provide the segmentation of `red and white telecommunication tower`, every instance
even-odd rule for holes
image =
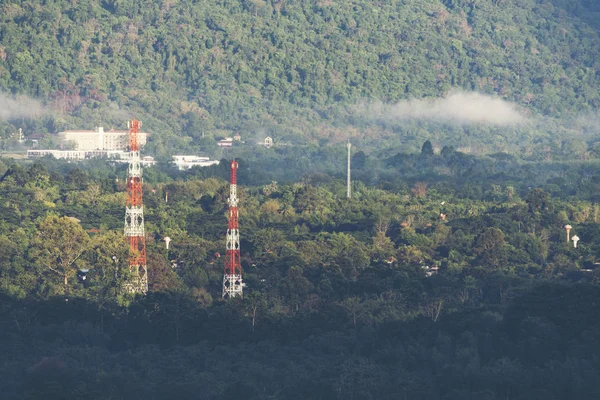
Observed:
[[[241,263],[240,262],[240,245],[238,219],[237,175],[238,164],[235,160],[231,162],[230,183],[230,196],[228,200],[229,210],[226,251],[225,262],[222,297],[226,298],[238,296],[242,296],[243,289]]]
[[[142,125],[141,121],[134,119],[128,122],[129,134],[129,163],[127,183],[127,198],[125,219],[124,234],[130,245],[130,258],[129,263],[130,267],[131,279],[126,285],[126,291],[133,293],[147,293],[148,287],[144,222],[143,204],[142,197],[143,193],[142,186],[142,172],[140,152],[138,137],[139,132]]]

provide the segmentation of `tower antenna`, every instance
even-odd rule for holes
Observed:
[[[230,196],[228,200],[229,210],[225,264],[224,273],[222,298],[226,298],[238,296],[242,296],[243,287],[242,278],[242,272],[240,260],[240,241],[239,236],[238,213],[237,180],[237,175],[238,163],[235,161],[231,161],[230,184]]]
[[[131,293],[141,293],[146,294],[148,290],[144,220],[143,205],[142,196],[143,192],[142,185],[142,174],[141,161],[138,137],[142,123],[134,118],[133,120],[128,122],[129,134],[129,161],[127,185],[127,198],[125,218],[124,234],[130,245],[130,256],[129,263],[131,276],[129,281],[126,285],[126,290]]]
[[[350,199],[351,197],[351,145],[350,141],[348,141],[347,146],[348,150],[347,171],[347,198]]]

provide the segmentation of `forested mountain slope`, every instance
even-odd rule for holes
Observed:
[[[362,122],[355,114],[355,105],[379,101],[392,104],[405,99],[439,97],[454,88],[498,96],[528,109],[531,116],[546,115],[554,118],[593,113],[600,107],[600,42],[596,17],[600,8],[594,1],[534,0],[446,0],[322,1],[278,0],[132,1],[128,0],[32,1],[2,1],[0,16],[0,90],[14,94],[25,94],[41,100],[50,111],[32,122],[10,120],[1,124],[6,133],[24,124],[30,132],[100,125],[120,126],[132,112],[145,120],[147,130],[157,133],[154,138],[157,149],[165,148],[167,135],[198,138],[203,131],[210,136],[239,131],[258,137],[267,133],[288,140],[302,139],[339,141],[348,136],[383,138],[407,131]],[[416,143],[435,136],[437,128],[418,126]],[[185,144],[172,139],[169,146]]]

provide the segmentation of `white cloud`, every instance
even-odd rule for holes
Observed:
[[[504,100],[475,92],[453,91],[443,98],[429,99],[405,100],[392,105],[379,103],[369,105],[365,111],[368,117],[392,122],[410,119],[427,120],[456,124],[489,124],[501,126],[513,125],[525,122],[526,118],[519,110],[516,105]]]
[[[25,96],[11,96],[0,92],[0,120],[5,120],[19,118],[30,118],[42,115],[46,112],[40,102]]]

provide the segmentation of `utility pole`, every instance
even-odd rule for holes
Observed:
[[[347,171],[347,198],[350,199],[351,197],[351,145],[350,141],[348,141],[347,146],[348,150]]]
[[[142,125],[141,121],[134,119],[128,123],[129,133],[129,163],[127,183],[127,198],[125,219],[124,234],[130,245],[130,258],[129,263],[131,276],[129,281],[126,285],[126,290],[131,293],[139,293],[146,294],[148,289],[144,220],[143,205],[142,196],[143,192],[142,185],[142,172],[140,150],[138,140],[138,135]]]
[[[229,208],[229,213],[225,262],[223,285],[222,297],[226,298],[238,296],[242,296],[243,292],[242,273],[240,259],[240,241],[239,236],[238,213],[237,180],[237,175],[238,163],[232,160],[230,175],[230,196],[228,200]]]

